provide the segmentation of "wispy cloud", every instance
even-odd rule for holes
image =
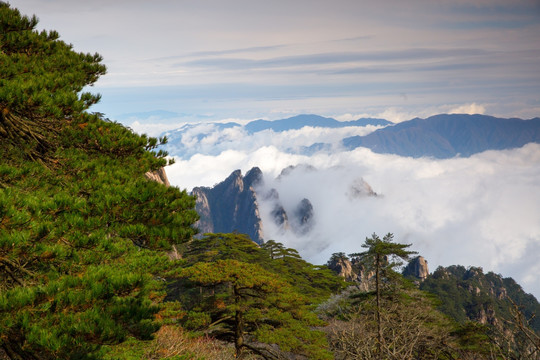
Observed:
[[[417,48],[395,51],[359,52],[338,52],[291,56],[285,56],[273,58],[256,60],[243,58],[207,58],[178,63],[177,66],[196,66],[230,69],[248,69],[297,66],[331,64],[338,64],[354,62],[377,61],[389,62],[398,61],[423,60],[443,59],[469,56],[488,55],[487,51],[473,48],[465,49],[438,49]]]

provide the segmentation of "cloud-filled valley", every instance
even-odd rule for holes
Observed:
[[[412,247],[427,259],[432,271],[438,266],[455,264],[481,266],[486,270],[513,277],[528,291],[538,296],[540,289],[536,276],[540,271],[537,259],[540,247],[540,145],[532,143],[517,149],[479,153],[466,158],[437,159],[401,157],[397,155],[377,154],[364,147],[348,151],[341,147],[341,139],[348,136],[369,134],[378,127],[347,127],[334,129],[309,127],[281,132],[266,130],[250,134],[242,127],[211,123],[186,127],[181,137],[171,136],[169,151],[176,157],[176,163],[166,169],[172,184],[190,190],[196,186],[211,186],[223,180],[234,170],[241,169],[243,174],[256,165],[263,171],[265,182],[257,191],[262,194],[273,188],[277,189],[284,208],[289,211],[303,198],[309,199],[314,209],[314,228],[306,235],[283,233],[270,220],[271,204],[258,195],[265,239],[274,239],[299,250],[302,256],[315,263],[324,264],[333,252],[358,252],[363,239],[375,232],[381,235],[391,231],[398,242],[413,243]],[[379,196],[351,196],[351,187],[361,179],[368,183]],[[299,167],[287,176],[277,177],[285,167],[301,164],[312,165],[316,171]],[[329,144],[319,152],[307,154],[300,149],[316,143]]]

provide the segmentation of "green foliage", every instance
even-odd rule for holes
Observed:
[[[467,269],[462,266],[451,266],[447,268],[439,267],[421,284],[421,288],[436,295],[441,300],[440,310],[461,323],[471,320],[477,320],[479,313],[493,309],[500,318],[508,319],[512,317],[512,303],[516,304],[521,308],[526,319],[532,320],[530,326],[536,331],[540,331],[540,322],[534,316],[540,312],[540,305],[534,296],[525,293],[519,285],[511,278],[504,278],[491,272],[484,274],[481,268],[471,267]]]
[[[382,239],[374,233],[371,238],[367,238],[362,246],[368,250],[360,253],[349,254],[350,257],[365,265],[367,269],[380,271],[383,276],[391,277],[392,270],[403,263],[399,260],[408,260],[411,255],[415,254],[417,252],[405,250],[412,245],[408,244],[393,243],[393,234],[389,233],[385,235]]]
[[[476,322],[468,321],[456,327],[456,328],[451,334],[456,336],[459,344],[462,349],[486,355],[489,355],[492,351],[493,347],[488,335],[489,330],[487,326]]]
[[[270,260],[266,254],[245,234],[233,233],[218,233],[216,234],[205,234],[201,239],[194,239],[187,244],[184,252],[184,256],[187,262],[193,264],[199,262],[211,262],[219,260],[237,260],[250,263],[269,264]]]
[[[120,342],[129,335],[142,339],[148,338],[157,328],[153,318],[158,309],[151,300],[162,285],[154,276],[168,270],[172,264],[162,251],[170,248],[171,244],[189,239],[194,232],[190,226],[196,219],[193,199],[184,192],[148,181],[142,176],[152,163],[143,158],[127,157],[121,162],[97,153],[89,154],[80,149],[59,149],[58,154],[64,160],[52,171],[35,163],[25,161],[2,147],[0,153],[6,161],[0,168],[4,185],[0,192],[0,347],[19,354],[41,353],[40,358],[68,358],[84,352],[87,359],[99,353],[100,344]]]
[[[327,264],[331,264],[336,263],[343,261],[348,261],[350,260],[348,256],[343,252],[339,252],[337,253],[333,253],[330,258]]]
[[[323,325],[308,307],[309,301],[294,290],[292,286],[275,274],[264,269],[260,265],[246,263],[235,260],[219,260],[212,262],[199,262],[183,270],[181,274],[190,281],[193,288],[200,288],[199,292],[183,324],[206,329],[217,337],[234,342],[238,358],[242,357],[246,349],[269,359],[277,359],[280,352],[302,354],[312,359],[327,359],[332,358],[326,349],[326,343],[324,335],[312,327]],[[279,350],[269,345],[278,344]],[[209,313],[211,320],[206,317]],[[191,297],[196,297],[192,292]]]
[[[164,254],[172,245],[187,241],[195,232],[191,225],[197,220],[194,198],[175,188],[168,188],[147,180],[143,175],[166,164],[163,153],[152,153],[160,140],[137,135],[122,126],[84,111],[99,98],[80,92],[84,86],[91,85],[105,71],[98,56],[75,53],[52,32],[35,32],[36,19],[24,17],[1,1],[0,6],[0,61],[2,65],[0,80],[0,211],[0,349],[11,358],[62,359],[93,359],[102,357],[104,345],[120,343],[127,339],[148,340],[159,327],[156,317],[160,308],[164,283],[158,276],[176,265]]]
[[[82,92],[83,88],[96,82],[100,75],[106,72],[105,66],[100,63],[102,59],[98,54],[85,54],[74,52],[71,46],[60,40],[57,31],[45,31],[39,32],[35,30],[38,21],[36,17],[22,16],[18,10],[11,8],[6,2],[0,2],[0,62],[2,66],[2,76],[0,76],[0,134],[6,143],[23,149],[25,155],[31,158],[46,158],[46,153],[57,146],[50,136],[62,129],[65,123],[72,119],[78,119],[83,112],[98,101],[100,96]]]
[[[377,342],[377,355],[382,358],[384,341],[381,297],[383,289],[391,288],[389,295],[394,295],[395,291],[394,285],[398,285],[403,284],[401,275],[394,271],[394,268],[402,264],[399,260],[408,260],[410,255],[416,254],[416,252],[404,250],[412,245],[393,243],[393,234],[389,233],[381,239],[374,233],[371,238],[367,238],[362,246],[366,251],[359,253],[349,254],[367,269],[375,271],[375,283],[376,305],[375,310],[378,333]]]
[[[315,304],[325,300],[332,294],[342,289],[345,285],[342,279],[337,276],[325,266],[317,266],[309,263],[302,259],[296,250],[287,248],[282,244],[271,239],[260,247],[243,234],[206,234],[202,239],[194,239],[187,244],[184,253],[184,259],[190,264],[203,261],[208,262],[231,259],[253,264],[258,264],[267,270],[275,273],[294,286],[297,291],[310,298]]]
[[[500,353],[509,358],[519,358],[526,359],[531,358],[530,353],[540,346],[537,342],[539,322],[535,315],[540,313],[540,305],[532,295],[526,294],[512,278],[504,278],[491,272],[484,274],[482,269],[477,267],[450,266],[445,268],[440,267],[421,284],[422,289],[435,295],[439,300],[438,309],[460,323],[463,329],[457,332],[467,338],[477,333],[483,336],[489,336],[489,341],[497,345]],[[482,322],[482,332],[475,332],[470,322]]]

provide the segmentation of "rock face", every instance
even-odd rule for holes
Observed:
[[[377,194],[367,182],[362,178],[358,178],[353,181],[349,187],[347,194],[351,199],[358,198],[360,198],[368,196],[378,196]]]
[[[260,169],[256,167],[252,169],[243,177],[240,170],[236,170],[226,179],[212,188],[204,187],[195,187],[191,193],[197,197],[196,206],[196,210],[200,216],[200,220],[196,225],[199,229],[201,233],[214,232],[237,232],[247,234],[255,243],[263,243],[262,223],[259,213],[256,195],[254,188],[256,185],[263,181],[262,173]]]
[[[170,184],[164,168],[160,168],[160,169],[154,171],[150,171],[146,173],[145,172],[145,177],[150,180],[163,184],[167,186],[170,186]]]
[[[328,267],[342,277],[347,281],[357,281],[358,276],[354,270],[351,261],[347,258],[342,257],[340,258],[334,258],[329,261],[327,265]]]
[[[309,236],[315,227],[317,218],[317,210],[308,198],[301,198],[297,203],[289,201],[282,201],[277,189],[264,186],[263,175],[259,168],[255,167],[242,176],[241,170],[236,170],[223,181],[212,188],[206,187],[195,187],[191,193],[197,197],[196,209],[201,219],[196,225],[201,233],[231,232],[235,231],[249,235],[252,240],[258,243],[264,242],[263,226],[261,216],[259,212],[259,204],[264,203],[263,214],[268,227],[280,234],[291,233],[299,237]],[[366,197],[378,195],[372,190],[370,185],[361,178],[357,178],[344,190],[352,201]],[[295,171],[316,172],[317,168],[307,165],[298,165],[285,168],[275,180],[281,181]]]
[[[293,228],[296,233],[303,235],[309,233],[313,226],[314,222],[314,211],[313,206],[308,199],[304,198],[300,202],[294,211],[294,219]]]
[[[418,256],[411,260],[403,271],[403,275],[407,277],[412,277],[420,281],[424,280],[428,277],[429,273],[428,264],[426,260],[422,256]]]
[[[273,202],[273,208],[270,214],[273,221],[281,230],[283,232],[291,231],[300,236],[307,235],[312,229],[315,223],[315,212],[312,203],[306,198],[302,199],[290,213],[287,213],[280,200],[279,195],[276,189],[272,189],[264,196],[264,200]]]
[[[339,254],[334,254],[327,264],[328,268],[335,272],[349,282],[354,282],[356,286],[360,291],[367,292],[373,290],[374,286],[374,279],[375,273],[372,271],[368,271],[360,264],[358,262],[352,261],[343,253],[337,253]]]

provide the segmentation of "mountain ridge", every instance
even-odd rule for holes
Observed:
[[[531,142],[540,143],[540,117],[527,120],[515,118],[500,118],[484,115],[448,114],[440,114],[423,119],[417,118],[377,130],[365,136],[355,136],[343,139],[343,145],[350,150],[360,147],[366,147],[377,153],[387,153],[396,154],[401,156],[420,157],[450,158],[455,156],[466,157],[487,150],[502,150],[521,147]]]
[[[384,119],[372,118],[361,118],[351,121],[339,121],[335,119],[312,114],[301,114],[289,118],[276,120],[255,120],[248,123],[244,127],[250,134],[268,129],[277,132],[300,129],[306,126],[330,128],[337,128],[349,126],[365,126],[369,125],[378,126],[386,126],[394,123]]]
[[[367,148],[376,153],[392,154],[414,158],[427,157],[442,159],[457,157],[467,157],[488,150],[502,150],[518,148],[530,143],[540,143],[540,118],[525,120],[517,118],[501,118],[487,115],[449,114],[439,114],[424,118],[415,118],[395,124],[385,119],[365,118],[349,121],[339,121],[333,118],[310,114],[301,114],[290,118],[274,120],[255,120],[243,125],[235,122],[189,123],[175,130],[168,131],[162,134],[167,136],[170,142],[162,148],[172,155],[187,159],[197,154],[218,156],[222,151],[248,147],[248,151],[256,151],[258,146],[275,146],[286,153],[310,156],[320,152],[329,153],[354,150],[359,147]],[[292,147],[290,141],[279,141],[278,134],[282,134],[288,139],[291,135],[286,135],[286,131],[295,130],[300,131],[306,127],[328,129],[328,136],[312,137],[308,131],[301,142]],[[345,129],[364,128],[364,130],[336,131]],[[242,141],[253,137],[253,141]]]

